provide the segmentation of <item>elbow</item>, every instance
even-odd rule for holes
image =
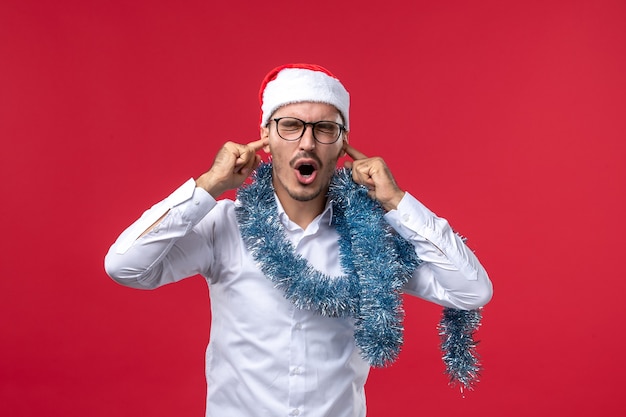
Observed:
[[[126,265],[120,260],[121,256],[111,252],[110,252],[105,256],[104,263],[104,268],[106,273],[112,280],[121,285],[127,287],[139,289],[148,289],[141,281],[141,275],[137,270]]]
[[[493,296],[493,285],[486,275],[484,278],[474,282],[476,283],[471,289],[467,289],[461,293],[455,293],[455,297],[450,297],[449,301],[455,309],[470,310],[481,308],[490,302]]]
[[[490,280],[487,278],[483,283],[480,288],[476,289],[472,294],[464,298],[459,307],[466,310],[478,309],[484,306],[490,302],[493,296],[493,286]]]
[[[110,252],[105,256],[104,263],[104,268],[107,275],[114,281],[124,286],[132,286],[130,277],[123,267],[121,263],[117,261],[116,256]]]
[[[117,277],[118,277],[120,272],[119,267],[116,262],[112,259],[111,252],[107,253],[104,259],[104,268],[107,275],[115,281],[117,281]]]
[[[482,288],[482,292],[481,290],[480,295],[478,298],[478,302],[479,306],[477,307],[482,307],[490,302],[493,296],[493,285],[487,274],[483,268],[483,276],[481,282],[483,283]]]
[[[478,295],[474,301],[474,306],[472,307],[473,309],[482,307],[489,303],[491,300],[493,296],[493,288],[491,282],[489,282],[485,289]]]
[[[470,297],[466,300],[468,305],[464,309],[475,309],[483,307],[490,302],[493,296],[493,285],[485,269],[481,267],[478,272],[477,280],[475,281],[475,286]]]

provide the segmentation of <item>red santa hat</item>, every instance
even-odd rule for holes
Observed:
[[[342,116],[347,130],[349,127],[349,93],[337,78],[325,68],[312,64],[286,64],[278,67],[269,72],[264,79],[259,92],[261,108],[260,126],[264,127],[268,124],[271,116],[280,107],[289,104],[303,102],[315,102],[329,104],[335,106]]]

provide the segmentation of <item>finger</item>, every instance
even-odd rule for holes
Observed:
[[[263,138],[249,143],[246,146],[251,148],[256,152],[260,150],[270,142],[267,138]]]
[[[367,159],[367,156],[361,152],[357,150],[348,143],[344,141],[344,150],[348,156],[349,155],[353,160]]]
[[[239,171],[242,166],[250,165],[251,161],[253,163],[258,155],[257,152],[263,148],[269,141],[266,139],[259,139],[259,140],[251,142],[245,145],[240,145],[238,150],[239,154],[238,154],[234,165],[235,171]]]
[[[255,152],[245,151],[235,160],[234,168],[234,172],[239,172],[248,167],[252,165],[258,156]]]
[[[261,157],[257,154],[254,154],[254,158],[252,158],[242,167],[240,169],[237,173],[242,176],[246,177],[251,173],[257,168],[261,161]]]
[[[357,172],[359,171],[353,171],[353,181],[354,181],[359,184],[363,185],[371,189],[375,188],[375,182],[373,178],[367,173]]]
[[[371,175],[368,163],[353,163],[352,172],[353,181],[358,184],[366,186],[369,188],[374,187],[375,183]]]

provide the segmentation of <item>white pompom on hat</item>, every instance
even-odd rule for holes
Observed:
[[[271,116],[279,108],[288,104],[303,102],[315,102],[329,104],[335,106],[342,115],[346,129],[349,130],[349,106],[350,100],[348,92],[338,79],[326,69],[320,66],[312,64],[286,64],[278,67],[269,72],[264,79],[259,92],[261,108],[260,126],[264,127],[268,124]]]

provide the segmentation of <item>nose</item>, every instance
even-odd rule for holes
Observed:
[[[303,135],[299,142],[300,148],[304,150],[311,150],[315,148],[315,139],[313,135],[313,126],[305,123]]]

